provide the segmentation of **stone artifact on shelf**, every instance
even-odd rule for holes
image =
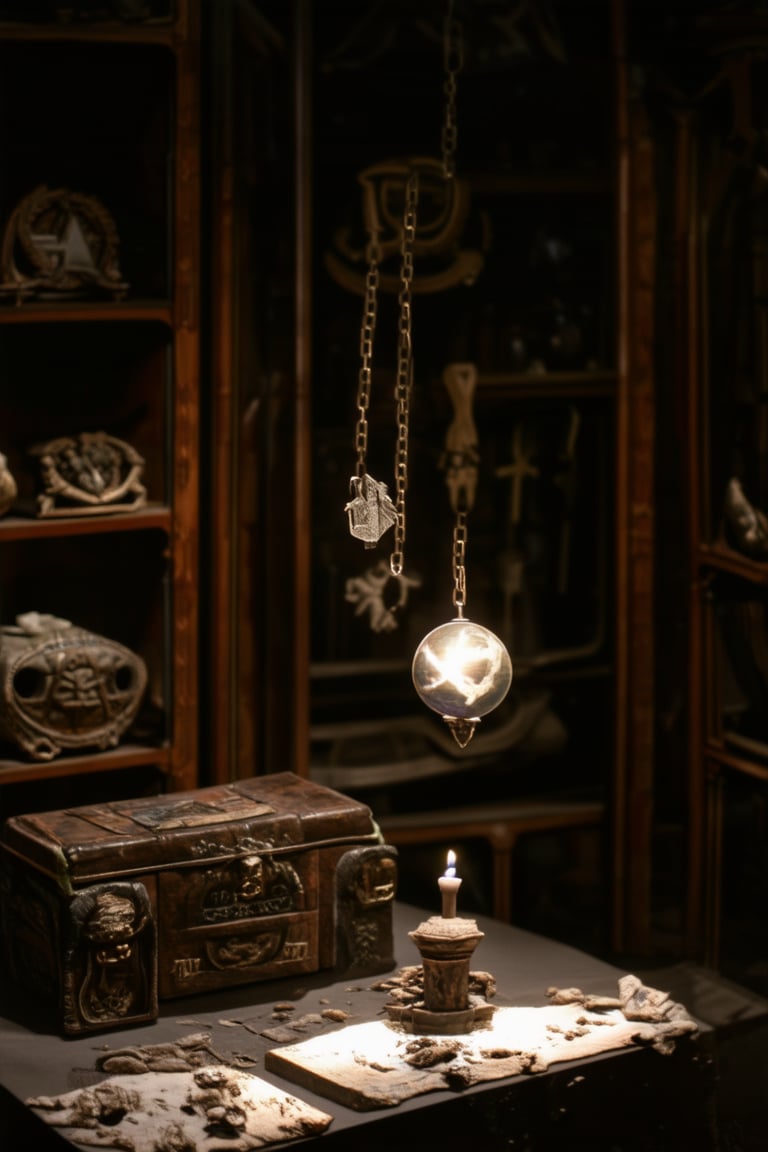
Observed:
[[[17,617],[15,625],[0,627],[0,738],[14,744],[35,761],[50,761],[64,750],[114,747],[135,718],[147,685],[147,669],[141,657],[119,643],[51,615],[30,612]]]
[[[118,260],[119,239],[115,223],[105,206],[95,197],[64,188],[50,189],[43,184],[21,199],[6,224],[0,255],[0,296],[11,297],[18,305],[27,299],[67,299],[106,294],[117,300],[125,296],[129,286],[122,278]]]
[[[0,516],[5,515],[12,507],[17,495],[17,486],[14,478],[8,467],[7,457],[0,452]]]
[[[37,497],[37,515],[42,518],[90,515],[131,511],[141,507],[146,503],[146,489],[142,482],[144,460],[130,444],[103,432],[84,433],[73,437],[65,436],[47,442],[32,449],[32,455],[38,459],[43,490]]]
[[[396,850],[383,844],[369,806],[287,772],[202,789],[8,818],[0,831],[0,933],[10,979],[45,1006],[64,1034],[82,1034],[157,1017],[157,1001],[331,969],[357,975],[379,973],[393,967],[392,909],[396,888]],[[107,922],[115,929],[111,946],[102,936]]]
[[[755,560],[768,560],[768,518],[762,510],[754,505],[747,499],[741,482],[738,477],[731,477],[727,483],[724,501],[724,510],[727,540],[735,549]]]

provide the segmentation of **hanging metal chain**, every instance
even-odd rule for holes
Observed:
[[[360,336],[360,348],[361,364],[359,369],[357,402],[358,416],[355,433],[356,467],[356,478],[362,478],[366,471],[366,465],[368,441],[368,411],[370,403],[373,349],[377,318],[380,248],[377,237],[372,237],[368,247],[368,268],[365,281],[363,313]]]
[[[465,559],[467,536],[467,510],[459,510],[456,515],[453,536],[453,543],[452,566],[454,585],[452,600],[458,615],[461,618],[466,602],[466,582]]]
[[[378,303],[380,249],[378,224],[374,205],[370,200],[365,207],[369,238],[367,251],[368,265],[364,290],[364,298],[360,337],[361,364],[359,369],[357,398],[358,416],[355,432],[356,472],[350,479],[350,493],[352,498],[345,506],[352,536],[363,541],[366,548],[373,548],[380,538],[398,520],[395,508],[387,492],[387,485],[377,481],[367,473],[368,423],[372,378],[372,362]]]
[[[399,326],[398,357],[395,392],[397,427],[395,466],[395,502],[396,516],[394,549],[390,558],[390,567],[393,575],[398,576],[403,572],[406,531],[406,511],[405,500],[408,484],[409,411],[413,377],[412,332],[412,309],[413,251],[416,232],[419,185],[418,173],[414,168],[409,174],[406,185],[401,246],[401,286],[398,298],[399,308]]]
[[[453,16],[454,0],[449,0],[444,24],[443,45],[443,64],[445,76],[443,90],[445,98],[443,123],[441,136],[443,175],[447,180],[455,176],[455,156],[457,145],[457,118],[456,111],[457,77],[464,64],[463,28],[461,22]]]
[[[448,0],[444,29],[443,46],[443,64],[445,77],[443,88],[445,99],[441,140],[442,148],[443,175],[446,180],[455,178],[455,159],[458,138],[457,115],[457,77],[464,64],[463,24],[454,16],[454,0]],[[453,534],[452,569],[454,585],[452,599],[458,616],[462,618],[466,600],[466,574],[465,563],[468,507],[466,503],[467,494],[465,490],[457,498],[456,515]]]

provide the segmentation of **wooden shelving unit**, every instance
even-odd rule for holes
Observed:
[[[763,653],[768,607],[768,556],[753,553],[726,498],[736,478],[753,513],[768,508],[764,414],[768,368],[762,336],[766,322],[764,285],[767,273],[761,221],[768,205],[759,181],[765,123],[761,109],[750,97],[765,81],[766,25],[760,13],[722,14],[693,17],[685,27],[688,60],[699,60],[703,83],[659,122],[659,134],[674,161],[675,179],[667,190],[674,207],[672,272],[679,308],[674,386],[682,400],[685,451],[681,455],[683,533],[686,627],[681,680],[686,686],[687,802],[687,876],[685,944],[688,954],[765,995],[768,987],[761,959],[768,943],[761,910],[768,892],[765,864],[765,814],[768,803],[768,727],[765,723],[768,673]]]
[[[118,234],[120,268],[130,287],[120,300],[89,290],[70,298],[0,297],[0,358],[4,376],[0,397],[0,444],[19,487],[19,502],[0,522],[0,624],[12,624],[19,613],[34,610],[63,617],[124,644],[143,658],[148,670],[147,697],[132,728],[108,751],[85,747],[38,764],[5,746],[0,751],[0,810],[4,816],[15,809],[14,786],[90,777],[94,788],[131,795],[139,769],[155,768],[160,787],[183,790],[198,783],[199,412],[200,236],[200,16],[198,0],[176,0],[172,5],[152,4],[152,20],[92,22],[86,18],[40,23],[20,17],[0,21],[0,88],[13,94],[14,114],[0,125],[0,154],[7,177],[0,190],[0,227],[4,227],[20,199],[37,187],[64,188],[96,198],[112,216]],[[143,457],[148,504],[126,512],[39,518],[36,513],[37,478],[30,448],[51,438],[99,430],[126,440]],[[47,789],[39,788],[34,803],[46,808]],[[32,89],[19,80],[36,76]]]

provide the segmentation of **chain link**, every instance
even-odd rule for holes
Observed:
[[[453,542],[452,569],[454,582],[453,597],[453,603],[457,610],[460,617],[466,602],[466,580],[465,559],[467,536],[467,510],[458,510],[453,531]]]
[[[456,112],[457,76],[464,64],[463,29],[460,21],[453,16],[454,0],[449,0],[444,25],[443,64],[445,76],[443,90],[445,98],[443,123],[441,137],[443,172],[444,178],[451,179],[455,174],[455,157],[458,133]]]
[[[408,484],[409,407],[413,380],[412,337],[412,314],[411,309],[413,270],[413,252],[416,230],[419,183],[418,173],[414,168],[409,174],[406,185],[401,246],[401,286],[398,298],[399,308],[399,326],[398,357],[395,392],[397,427],[395,466],[395,505],[397,516],[394,533],[394,548],[390,558],[390,568],[394,576],[402,574],[404,563],[404,546],[406,534],[406,511],[405,500]]]

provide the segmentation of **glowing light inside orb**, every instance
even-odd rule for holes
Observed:
[[[445,718],[464,720],[477,720],[498,706],[507,694],[512,681],[512,664],[509,654],[500,639],[487,629],[461,617],[436,628],[422,640],[415,653],[412,666],[412,676],[415,689],[424,703]]]

